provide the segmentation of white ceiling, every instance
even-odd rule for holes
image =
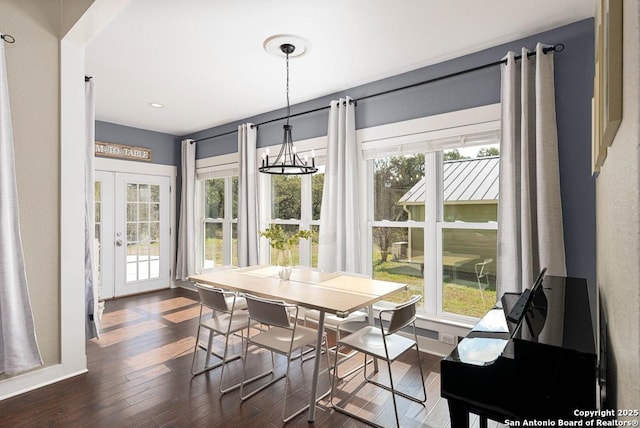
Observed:
[[[291,60],[291,104],[298,103],[427,65],[436,63],[593,16],[595,0],[240,0],[131,0],[128,6],[100,33],[88,44],[86,52],[86,74],[94,77],[96,92],[96,116],[98,120],[178,135],[182,135],[285,107],[285,59],[269,55],[263,49],[264,39],[276,34],[294,34],[309,40],[310,50],[306,55]],[[161,110],[149,107],[150,101],[165,104]]]

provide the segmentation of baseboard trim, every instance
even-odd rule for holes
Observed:
[[[57,364],[37,370],[13,377],[10,377],[0,381],[0,401],[52,384],[87,372],[89,370],[85,369],[69,373],[66,372],[63,364]]]

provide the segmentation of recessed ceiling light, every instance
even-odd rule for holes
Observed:
[[[148,104],[150,107],[157,108],[163,108],[164,106],[164,104],[159,103],[155,102],[151,102]]]

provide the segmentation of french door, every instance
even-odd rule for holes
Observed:
[[[110,298],[170,287],[170,178],[163,176],[145,175],[100,171],[95,171],[96,183],[95,191],[96,207],[96,237],[100,245],[100,298]]]

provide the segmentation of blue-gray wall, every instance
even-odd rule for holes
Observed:
[[[108,142],[141,147],[152,149],[152,163],[159,164],[180,166],[181,162],[180,157],[180,137],[169,134],[125,126],[101,121],[96,121],[95,126],[96,141]]]
[[[556,100],[564,228],[568,275],[588,278],[593,314],[595,309],[595,181],[591,176],[591,103],[594,67],[594,42],[593,19],[588,19],[562,27],[428,67],[423,68],[308,102],[292,106],[292,114],[328,105],[330,100],[346,95],[356,99],[372,94],[500,60],[508,50],[520,51],[522,46],[534,49],[537,42],[550,44],[563,43],[566,50],[555,55]],[[358,129],[500,102],[500,69],[495,67],[407,90],[359,101],[356,108],[356,125]],[[294,141],[326,135],[328,114],[326,110],[292,119]],[[203,158],[233,152],[237,150],[237,134],[230,135],[198,143],[197,158]],[[197,139],[237,129],[238,124],[249,122],[258,123],[285,115],[282,109],[203,131],[187,136]],[[260,126],[258,133],[258,147],[279,143],[282,137],[282,121]]]

